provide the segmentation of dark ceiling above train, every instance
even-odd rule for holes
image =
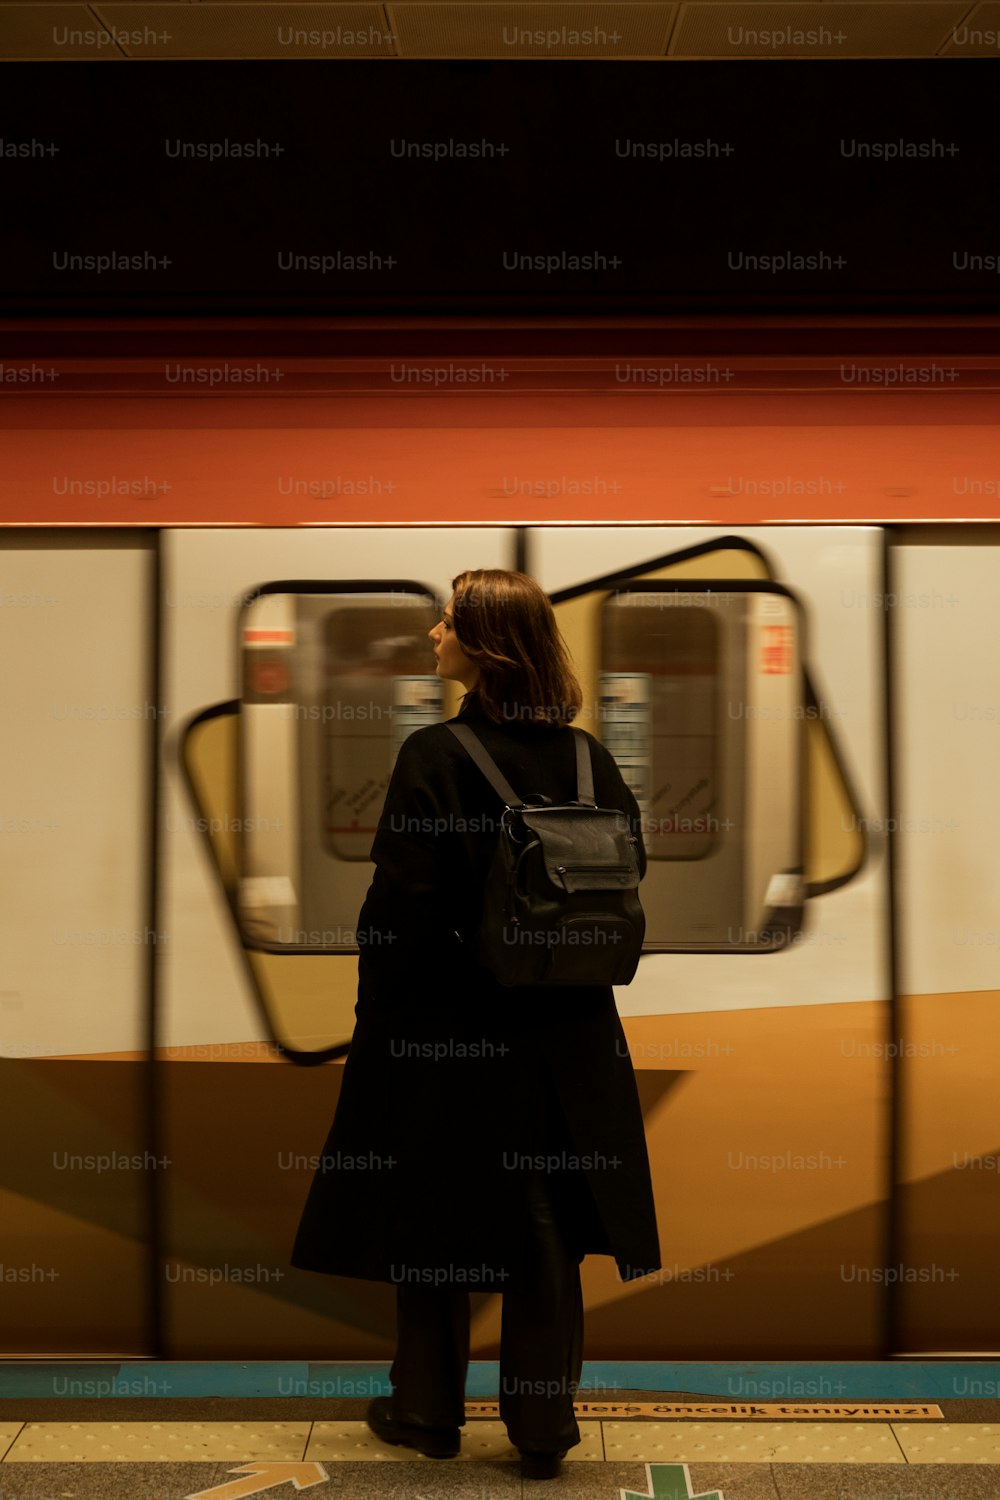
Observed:
[[[173,0],[169,3],[43,3],[0,3],[0,59],[79,61],[107,60],[366,59],[760,59],[872,59],[997,57],[1000,0],[905,0],[801,3],[797,0],[734,4],[724,0],[688,0],[681,4],[650,0],[580,3],[540,0],[536,3],[440,3],[436,0],[385,0],[381,3],[212,3],[208,0]]]
[[[1000,312],[1000,224],[994,183],[1000,128],[993,69],[983,60],[814,61],[808,68],[706,61],[664,71],[641,62],[425,61],[393,70],[390,89],[381,60],[360,59],[332,73],[269,61],[116,68],[28,63],[4,69],[0,103],[0,165],[5,223],[0,243],[0,316],[497,316],[793,313]],[[0,0],[0,24],[19,9]],[[177,0],[173,13],[209,9]]]

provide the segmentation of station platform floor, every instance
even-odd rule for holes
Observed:
[[[379,1441],[363,1421],[368,1400],[389,1393],[388,1363],[321,1363],[8,1360],[0,1363],[0,1500],[239,1500],[259,1494],[277,1498],[307,1492],[318,1500],[515,1500],[526,1495],[581,1500],[912,1500],[1000,1500],[1000,1361],[896,1361],[891,1363],[739,1364],[586,1363],[575,1406],[583,1442],[569,1453],[556,1480],[526,1481],[497,1411],[498,1366],[487,1361],[470,1364],[461,1455],[438,1461]]]

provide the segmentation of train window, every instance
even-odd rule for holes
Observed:
[[[343,951],[356,947],[354,923],[371,877],[370,852],[396,754],[404,738],[415,729],[442,720],[444,701],[443,686],[434,672],[429,632],[441,616],[436,598],[418,586],[362,585],[329,585],[327,591],[259,591],[245,611],[241,624],[242,686],[240,782],[244,809],[240,909],[243,936],[257,945],[283,951]]]
[[[426,670],[431,650],[427,634],[439,618],[434,606],[405,597],[391,604],[382,599],[344,598],[323,619],[322,762],[323,831],[325,852],[339,859],[368,860],[390,770],[403,739],[416,728],[440,721],[444,698],[440,681]]]
[[[719,656],[718,623],[705,601],[680,609],[673,604],[674,594],[660,590],[641,590],[616,596],[603,609],[602,670],[598,687],[603,740],[615,756],[641,807],[647,853],[650,858],[691,859],[706,857],[715,842],[717,787],[716,747]]]
[[[767,950],[782,946],[801,925],[803,898],[803,692],[797,604],[782,585],[758,581],[672,583],[640,580],[606,597],[599,613],[598,711],[602,738],[615,757],[641,808],[649,868],[642,895],[647,914],[646,948]]]

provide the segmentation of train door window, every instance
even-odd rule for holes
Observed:
[[[649,865],[642,898],[647,914],[646,949],[766,950],[784,945],[801,924],[803,900],[803,692],[798,605],[782,585],[760,582],[699,582],[696,587],[639,581],[607,597],[601,612],[598,698],[602,736],[639,801]]]
[[[419,585],[269,585],[254,596],[241,620],[242,691],[240,776],[243,836],[239,915],[244,936],[256,945],[281,951],[341,952],[356,947],[354,922],[371,878],[370,852],[396,755],[403,739],[417,728],[442,720],[444,690],[433,669],[433,647],[427,635],[441,616],[438,600]]]
[[[627,592],[605,610],[605,634],[599,690],[605,744],[613,751],[644,813],[644,835],[649,858],[690,859],[702,858],[712,849],[717,786],[716,746],[719,655],[718,624],[706,602],[680,609],[673,601],[692,596],[657,590]]]

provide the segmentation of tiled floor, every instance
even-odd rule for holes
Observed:
[[[940,1418],[923,1420],[732,1420],[580,1419],[582,1443],[570,1452],[557,1481],[525,1482],[502,1422],[493,1417],[468,1417],[459,1458],[440,1462],[379,1442],[363,1421],[366,1400],[206,1400],[5,1400],[0,1403],[0,1500],[239,1500],[258,1493],[273,1498],[308,1493],[322,1500],[519,1500],[535,1495],[590,1500],[626,1500],[631,1495],[683,1500],[689,1495],[714,1500],[1000,1500],[1000,1419],[992,1401],[942,1401]],[[636,1392],[640,1402],[712,1399]]]

